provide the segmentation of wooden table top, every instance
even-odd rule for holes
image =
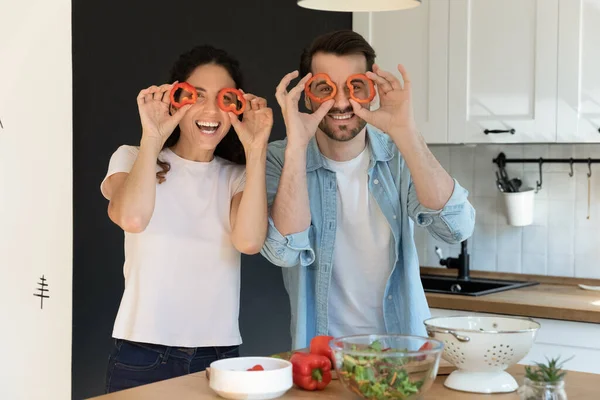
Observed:
[[[193,374],[102,396],[94,398],[98,400],[163,400],[167,399],[188,400],[216,400],[221,399],[210,388],[205,372]],[[569,371],[566,377],[566,391],[569,399],[582,400],[596,400],[600,398],[600,375],[591,374]],[[485,395],[460,392],[446,388],[443,383],[447,376],[439,374],[430,390],[423,396],[423,400],[466,400],[491,398],[495,400],[503,400],[507,399],[518,400],[519,396],[515,392],[506,394]],[[343,387],[339,381],[333,380],[324,391],[309,392],[294,387],[283,396],[280,400],[292,400],[313,399],[317,400],[340,399],[356,399],[355,395]],[[521,385],[524,375],[524,366],[516,365],[507,370]]]

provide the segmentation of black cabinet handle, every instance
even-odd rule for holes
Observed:
[[[486,135],[489,134],[495,134],[506,133],[515,134],[515,129],[503,130],[491,130],[487,129],[483,131]]]

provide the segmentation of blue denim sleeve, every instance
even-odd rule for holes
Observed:
[[[298,265],[307,266],[313,263],[315,259],[315,254],[311,244],[312,243],[313,231],[312,227],[300,232],[283,236],[276,228],[270,214],[271,209],[278,187],[284,161],[284,154],[286,141],[277,141],[269,144],[266,165],[266,176],[267,198],[269,211],[268,230],[266,239],[261,250],[261,254],[271,263],[281,267],[293,267]]]
[[[431,235],[437,239],[450,244],[459,243],[468,238],[472,235],[474,229],[476,212],[468,200],[468,191],[464,188],[455,180],[453,192],[449,200],[441,210],[432,210],[421,205],[418,200],[415,188],[411,179],[408,195],[408,209],[409,215],[416,224],[427,229]]]
[[[311,265],[315,259],[315,254],[312,248],[310,238],[312,231],[311,227],[304,231],[284,236],[278,231],[272,220],[269,216],[269,223],[267,236],[261,252],[264,257],[272,263],[281,267],[291,267],[299,265],[304,266]]]

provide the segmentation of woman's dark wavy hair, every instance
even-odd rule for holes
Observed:
[[[169,82],[173,82],[177,81],[182,82],[186,81],[197,67],[208,64],[214,64],[223,67],[230,75],[238,89],[243,87],[243,77],[239,62],[223,50],[207,45],[203,45],[195,47],[180,56],[171,69],[170,74]],[[215,150],[214,155],[225,159],[237,164],[244,165],[246,161],[243,147],[236,133],[231,128],[218,145]],[[170,169],[170,163],[158,159],[157,162],[162,170],[156,174],[160,184],[166,180],[166,175]],[[165,143],[162,149],[173,146],[178,142],[181,133],[178,125]]]

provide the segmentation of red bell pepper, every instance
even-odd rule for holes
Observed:
[[[294,384],[303,389],[311,391],[318,390],[322,390],[332,381],[331,368],[331,361],[325,356],[316,354],[302,353],[295,353],[290,360],[292,364],[293,380]]]
[[[218,93],[217,97],[218,105],[220,109],[226,112],[231,112],[236,115],[240,115],[244,112],[246,105],[246,101],[241,91],[237,89],[233,88],[224,88]],[[237,103],[225,104],[225,95],[229,93],[236,95]],[[238,104],[238,102],[242,104],[238,110]]]
[[[311,354],[316,354],[326,356],[331,362],[333,368],[334,362],[334,356],[329,344],[329,342],[334,338],[331,336],[320,335],[322,336],[314,336],[310,343],[309,350]]]
[[[256,365],[251,368],[247,369],[247,371],[264,371],[264,367],[263,369],[262,365],[258,364]]]
[[[309,98],[318,103],[322,103],[334,98],[337,92],[337,87],[326,73],[320,73],[315,75],[308,80],[305,85],[305,93]],[[328,96],[321,98],[314,95],[311,91],[310,86],[315,80],[324,80],[326,84],[332,88],[332,92]]]
[[[427,341],[417,350],[420,351],[424,351],[433,349],[433,343],[429,341]],[[426,355],[419,355],[421,356],[416,356],[416,360],[418,361],[422,361],[426,359]]]
[[[364,104],[371,102],[375,96],[375,90],[373,81],[364,74],[354,74],[349,77],[346,81],[346,86],[349,88],[350,98],[359,103]],[[367,83],[369,87],[369,97],[364,99],[360,99],[354,96],[354,86],[351,81],[358,79]]]
[[[197,91],[193,86],[186,82],[182,82],[174,85],[170,93],[170,99],[171,103],[174,107],[179,108],[187,104],[194,104],[197,100],[197,95],[198,97]],[[175,99],[175,95],[176,91],[180,88],[187,91],[191,93],[192,98],[184,97],[180,103]]]

